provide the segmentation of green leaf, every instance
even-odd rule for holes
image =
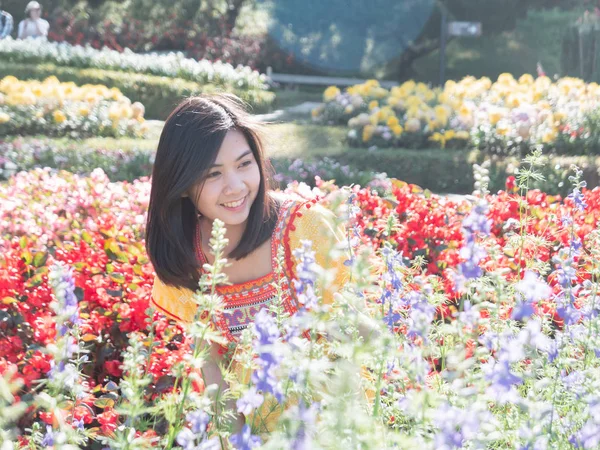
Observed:
[[[84,230],[81,234],[81,238],[88,244],[91,245],[93,242],[93,240],[91,236],[88,232]]]
[[[110,398],[102,397],[96,400],[95,399],[94,406],[95,406],[102,409],[114,407],[115,401]]]
[[[33,259],[33,255],[28,251],[24,251],[21,255],[21,257],[26,264],[29,265],[32,263]]]
[[[40,267],[44,266],[48,258],[48,253],[46,252],[39,252],[34,255],[33,261],[33,265],[36,267]]]
[[[117,283],[121,284],[125,282],[125,278],[122,273],[114,272],[109,274],[109,278],[113,281]]]

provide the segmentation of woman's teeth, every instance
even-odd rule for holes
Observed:
[[[223,203],[223,206],[225,206],[229,208],[234,208],[239,206],[244,202],[245,198],[245,197],[235,202],[229,203]]]

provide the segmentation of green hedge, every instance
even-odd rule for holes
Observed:
[[[411,183],[438,193],[468,194],[473,191],[474,180],[472,168],[473,163],[480,163],[490,156],[476,150],[459,150],[437,149],[416,150],[398,149],[377,149],[373,151],[351,148],[342,153],[330,155],[335,160],[366,172],[385,172],[389,176]],[[591,156],[549,156],[545,165],[538,169],[545,177],[545,181],[533,183],[530,187],[539,189],[551,194],[568,194],[572,188],[567,178],[574,173],[569,169],[573,163],[582,169],[589,188],[600,186],[600,158]],[[514,169],[520,166],[520,159],[512,157],[492,157],[490,171],[490,191],[495,192],[505,188],[506,177],[514,174]]]
[[[348,149],[341,153],[299,159],[283,155],[273,154],[271,158],[278,174],[276,181],[287,182],[293,179],[314,185],[314,175],[318,174],[324,179],[335,178],[338,184],[347,185],[354,183],[364,185],[378,172],[384,172],[388,175],[439,193],[467,194],[472,192],[474,182],[471,164],[485,160],[486,155],[478,151],[420,150],[376,150],[372,152],[359,149]],[[74,142],[64,139],[30,138],[19,138],[4,142],[0,141],[0,181],[16,171],[46,166],[67,170],[77,173],[88,173],[98,167],[102,168],[112,180],[130,180],[150,175],[155,148],[147,141],[102,139]],[[575,164],[582,169],[589,189],[600,185],[600,158],[588,156],[572,157],[561,156],[549,158],[546,164],[539,169],[547,180],[530,185],[550,194],[566,195],[573,189],[567,178],[572,174],[571,165]],[[507,176],[512,175],[519,162],[517,158],[493,158],[490,170],[490,192],[504,189]]]
[[[133,101],[141,101],[146,107],[146,119],[155,119],[164,120],[180,100],[191,95],[203,93],[215,93],[223,90],[213,85],[203,85],[182,79],[140,74],[94,69],[81,69],[69,67],[63,67],[51,64],[25,64],[8,62],[0,59],[0,79],[8,75],[12,75],[20,79],[35,79],[42,80],[53,75],[63,82],[71,81],[79,85],[86,84],[102,84],[108,87],[116,87],[125,95]],[[232,92],[251,105],[255,113],[265,112],[274,100],[275,96],[274,92],[254,90],[241,90]]]

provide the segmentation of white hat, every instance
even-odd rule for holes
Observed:
[[[25,14],[26,14],[31,10],[36,9],[40,9],[41,11],[41,6],[37,1],[33,0],[28,3],[25,9]]]

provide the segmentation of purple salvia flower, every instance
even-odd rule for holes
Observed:
[[[256,387],[251,387],[244,395],[244,396],[237,400],[236,404],[237,406],[237,411],[247,417],[254,410],[262,405],[264,400],[264,396],[257,392]]]
[[[298,416],[299,428],[292,442],[291,450],[311,450],[313,447],[312,442],[312,438],[315,432],[314,427],[316,421],[316,417],[319,405],[315,403],[307,408],[303,400],[302,402],[301,400],[298,412]]]
[[[408,321],[407,322],[409,326],[407,334],[408,337],[412,337],[419,336],[426,339],[431,323],[435,316],[435,307],[431,305],[426,301],[422,301],[412,305]]]
[[[250,450],[256,448],[260,446],[262,442],[260,437],[252,435],[250,427],[248,425],[244,425],[240,433],[235,435],[230,438],[230,441],[234,448],[238,450]]]
[[[55,435],[51,426],[50,425],[46,425],[46,433],[41,443],[41,444],[44,448],[53,446],[54,444]]]
[[[210,416],[204,411],[200,410],[190,412],[186,415],[186,419],[190,424],[192,432],[197,435],[203,435],[206,431],[208,424],[210,420]]]
[[[456,448],[462,448],[465,442],[475,437],[479,429],[480,425],[479,417],[481,413],[474,413],[443,403],[437,410],[435,415],[434,422],[439,431],[435,436],[435,448],[438,449],[450,450]]]
[[[306,309],[312,309],[318,305],[318,300],[314,291],[314,287],[317,277],[317,267],[315,257],[315,253],[312,249],[312,242],[308,240],[301,240],[301,247],[293,251],[294,258],[299,261],[296,267],[296,275],[297,279],[294,280],[294,286],[298,300]]]
[[[185,427],[178,433],[176,440],[179,445],[185,450],[194,450],[195,447],[196,436],[189,428]]]
[[[536,273],[529,270],[525,272],[523,279],[516,285],[516,289],[522,294],[525,300],[534,303],[548,298],[552,292],[550,287],[543,281],[541,281]]]
[[[585,202],[585,200],[584,196],[578,188],[575,188],[573,191],[567,198],[571,199],[574,203],[576,208],[580,211],[584,211],[587,207],[588,206]]]
[[[258,391],[274,394],[278,401],[283,401],[283,396],[275,372],[281,360],[281,355],[275,350],[275,345],[280,336],[274,317],[266,310],[262,309],[256,315],[254,321],[254,331],[256,338],[254,341],[254,348],[258,355],[257,362],[259,367],[252,373],[252,382]]]

